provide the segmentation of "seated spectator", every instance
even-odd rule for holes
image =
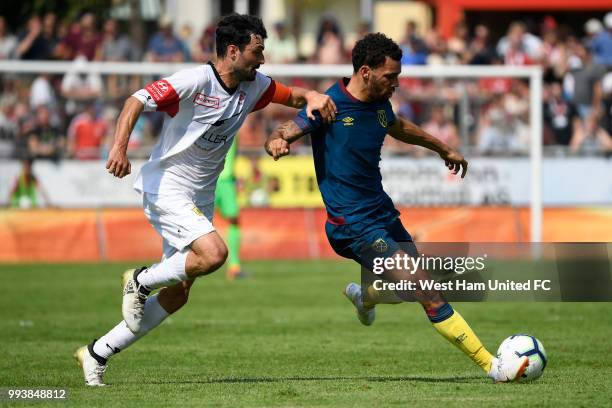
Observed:
[[[266,41],[265,56],[266,54],[266,61],[270,63],[294,63],[297,59],[298,52],[296,42],[294,38],[288,31],[284,23],[283,22],[274,23],[274,30],[271,36]]]
[[[36,78],[32,83],[30,90],[30,98],[29,100],[31,108],[36,108],[42,105],[52,108],[56,106],[56,99],[55,92],[49,80],[49,74],[39,74]]]
[[[570,149],[573,153],[594,154],[608,154],[612,153],[612,139],[609,133],[599,125],[597,116],[595,113],[591,113],[585,120],[580,122],[576,129],[570,143]]]
[[[451,147],[455,149],[458,149],[460,145],[460,139],[458,135],[457,128],[453,122],[446,117],[443,106],[432,106],[430,113],[430,117],[428,121],[422,124],[421,126],[424,130]]]
[[[81,56],[74,61],[73,68],[65,74],[62,80],[61,87],[62,96],[69,100],[66,103],[66,112],[69,114],[74,114],[84,102],[88,102],[99,97],[102,93],[103,87],[102,77],[98,73],[85,71],[86,63],[85,57]]]
[[[50,202],[46,193],[32,172],[32,159],[24,159],[22,162],[22,168],[21,172],[18,176],[10,193],[10,202],[12,208],[16,208],[25,209],[39,207],[41,206],[40,200],[41,196],[46,204]]]
[[[52,124],[50,110],[44,106],[39,106],[36,110],[35,124],[28,134],[28,149],[30,158],[59,160],[62,155],[63,150],[65,146],[65,139],[62,135],[58,127]]]
[[[83,160],[92,159],[97,159],[101,158],[101,148],[106,132],[106,125],[103,120],[98,118],[93,104],[89,104],[84,112],[75,116],[69,126],[68,133],[68,149],[71,156],[77,159]]]
[[[0,16],[0,60],[13,58],[15,50],[17,46],[17,41],[16,37],[8,32],[8,28],[4,16]]]
[[[96,28],[96,21],[93,13],[87,12],[80,17],[78,24],[74,25],[64,39],[62,46],[64,59],[73,60],[80,56],[84,56],[87,60],[91,61],[95,59],[97,51],[101,41],[101,37]]]
[[[486,154],[510,154],[523,153],[527,151],[528,128],[522,121],[506,112],[503,107],[503,96],[500,95],[494,98],[480,121],[477,139],[477,147],[480,152]]]
[[[543,110],[544,116],[544,123],[552,133],[553,137],[552,143],[568,146],[576,128],[580,125],[580,120],[578,116],[577,111],[574,105],[563,98],[561,83],[557,81],[547,86],[546,98],[544,102]]]
[[[594,35],[589,45],[594,57],[594,63],[609,67],[612,67],[612,10],[604,18],[605,29]]]
[[[209,61],[213,61],[216,57],[215,48],[215,25],[211,24],[204,29],[201,36],[192,48],[192,55],[194,62],[205,63]],[[267,42],[266,47],[266,52],[269,46]]]
[[[150,39],[148,46],[146,59],[155,62],[185,62],[185,57],[183,51],[183,47],[182,43],[173,33],[172,21],[169,16],[162,16],[159,21],[159,31]]]

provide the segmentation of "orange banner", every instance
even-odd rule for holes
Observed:
[[[150,260],[159,258],[161,254],[161,240],[144,216],[141,209],[104,209],[100,210],[0,210],[0,262],[70,262]],[[315,259],[336,257],[327,242],[324,231],[325,213],[322,209],[252,209],[243,210],[240,217],[242,228],[242,254],[245,259]],[[402,208],[402,221],[417,242],[527,242],[529,235],[529,212],[527,208],[469,207],[451,208]],[[544,210],[544,242],[612,242],[612,208],[550,208]],[[215,226],[223,233],[227,224],[219,217],[215,219]]]

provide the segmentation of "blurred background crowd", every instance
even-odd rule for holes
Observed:
[[[143,75],[105,75],[79,72],[78,67],[90,61],[206,62],[214,59],[214,23],[197,33],[188,25],[177,27],[169,17],[161,16],[140,47],[128,35],[126,23],[111,18],[103,19],[86,10],[73,19],[65,19],[53,12],[30,16],[25,24],[16,26],[0,15],[0,60],[73,60],[74,72],[32,75],[11,73],[0,73],[0,157],[60,160],[64,158],[87,160],[104,158],[111,144],[116,118],[125,98],[154,78]],[[456,25],[452,36],[445,38],[434,30],[423,30],[412,20],[406,20],[404,34],[400,41],[404,65],[540,65],[544,70],[543,109],[545,154],[564,155],[611,155],[612,149],[612,11],[602,19],[589,19],[580,30],[569,30],[549,15],[532,22],[515,21],[505,27],[503,35],[495,37],[486,23]],[[470,154],[489,155],[521,155],[528,153],[529,121],[529,82],[521,79],[493,78],[473,80],[430,79],[404,77],[392,101],[398,114],[415,122],[440,139]],[[323,14],[319,21],[314,54],[302,55],[295,39],[284,21],[268,27],[265,55],[267,64],[305,63],[332,64],[350,64],[350,51],[355,41],[371,30],[367,22],[351,28],[354,37],[346,41],[344,28],[332,14]],[[251,116],[240,131],[239,148],[244,152],[260,153],[264,138],[280,122],[290,118],[296,113],[288,108],[272,106]],[[152,113],[141,116],[132,136],[130,154],[145,159],[155,143],[163,121],[163,114]],[[427,151],[388,140],[384,153],[423,156]],[[288,83],[325,90],[334,80],[308,80],[293,78],[276,78]],[[306,149],[309,141],[305,138],[302,149]]]

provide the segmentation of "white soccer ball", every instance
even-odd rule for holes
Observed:
[[[519,381],[522,382],[532,381],[540,377],[546,367],[548,359],[542,343],[533,336],[525,334],[517,334],[509,337],[502,342],[497,351],[497,357],[509,356],[513,355],[518,357],[527,356],[529,359],[529,365]]]

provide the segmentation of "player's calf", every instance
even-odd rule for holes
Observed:
[[[158,301],[165,311],[171,314],[177,311],[187,303],[190,289],[194,282],[195,281],[191,279],[162,289],[159,293],[158,297]]]

